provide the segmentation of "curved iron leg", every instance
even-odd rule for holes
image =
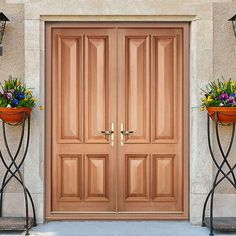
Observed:
[[[209,198],[210,197],[212,192],[212,187],[208,194],[204,203],[202,218],[202,226],[204,227],[206,226],[204,222],[205,218],[205,212],[206,208]],[[219,179],[215,185],[216,188],[225,178],[225,177],[221,177],[221,179]],[[227,176],[236,168],[236,164],[235,164],[232,169],[233,170],[231,170],[225,174],[227,175],[225,176]]]
[[[36,219],[36,215],[34,203],[31,195],[28,189],[26,187],[26,190],[31,202],[33,213],[34,222],[34,226],[38,225],[37,224]],[[11,175],[7,181],[6,181],[4,186],[2,187],[5,187],[8,183],[9,181],[10,183],[10,179],[13,177],[22,185],[21,181],[16,175],[16,173],[17,171],[12,172],[10,169],[9,171]],[[0,152],[0,157],[5,167],[8,168],[8,167],[3,157],[2,158],[1,150]],[[20,167],[21,166],[17,167],[20,168]]]

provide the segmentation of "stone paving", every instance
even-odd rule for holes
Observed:
[[[209,232],[207,228],[192,225],[188,222],[152,221],[74,221],[66,222],[68,221],[59,222],[51,222],[37,226],[31,230],[31,235],[34,236],[208,236]],[[217,236],[236,235],[236,233],[224,233],[216,232],[215,235]],[[24,235],[24,233],[6,233],[1,235]]]

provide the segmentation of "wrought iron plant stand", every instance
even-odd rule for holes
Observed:
[[[29,191],[25,185],[24,182],[23,176],[21,172],[21,168],[23,164],[26,157],[29,145],[30,135],[30,116],[27,116],[26,112],[22,112],[22,121],[14,124],[6,122],[2,118],[2,125],[4,145],[0,144],[0,157],[3,164],[6,170],[2,181],[0,192],[0,231],[26,231],[26,235],[29,235],[29,231],[32,226],[36,226],[36,216],[34,203],[31,195]],[[25,207],[25,217],[3,217],[3,201],[4,191],[9,183],[14,178],[20,184],[23,190]],[[6,125],[11,127],[16,126],[21,126],[21,133],[19,142],[18,146],[14,155],[10,149],[9,144],[7,138],[6,129]],[[3,155],[3,146],[5,146],[6,151],[6,155],[8,155],[10,159],[10,163],[7,163],[6,159]],[[29,200],[31,204],[33,217],[29,217]],[[24,145],[23,144],[25,134],[26,132],[26,144]],[[20,152],[23,146],[24,146],[25,146],[23,152]],[[23,153],[22,155],[19,153]]]
[[[212,187],[209,192],[204,203],[202,217],[202,226],[207,226],[210,230],[209,236],[215,235],[214,234],[213,230],[226,231],[231,232],[236,230],[236,217],[214,217],[213,213],[214,199],[215,189],[225,180],[229,181],[229,182],[236,190],[236,180],[235,173],[236,163],[232,165],[228,160],[233,143],[234,139],[235,131],[235,122],[227,124],[222,123],[219,119],[220,112],[216,112],[212,115],[207,114],[207,128],[208,144],[210,153],[213,161],[217,169],[217,171],[213,179]],[[223,149],[220,137],[219,130],[220,125],[224,126],[228,126],[232,127],[231,136],[229,145],[226,150],[226,153]],[[214,151],[213,153],[211,131],[210,125],[211,126],[210,122],[211,116],[214,120],[214,125],[217,143],[220,153],[222,157],[221,161],[217,160]],[[210,216],[206,218],[206,210],[207,204],[210,199]],[[231,114],[222,114],[227,116]],[[230,116],[235,116],[234,114]]]

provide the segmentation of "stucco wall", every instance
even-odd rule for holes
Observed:
[[[200,92],[199,90],[209,79],[219,75],[235,75],[235,60],[234,37],[228,18],[235,14],[235,1],[227,0],[176,0],[172,1],[160,0],[126,0],[122,1],[112,0],[87,0],[61,0],[55,1],[51,0],[0,0],[0,7],[12,21],[9,23],[4,41],[4,56],[0,58],[0,65],[1,79],[6,79],[9,73],[19,76],[25,75],[25,80],[30,86],[35,88],[35,92],[42,106],[44,105],[44,49],[44,21],[90,21],[94,20],[105,21],[191,21],[190,58],[190,104],[191,108],[189,112],[190,118],[190,193],[190,220],[194,223],[200,223],[203,201],[211,185],[212,175],[212,165],[206,143],[205,114],[198,110]],[[25,163],[24,174],[25,180],[36,202],[38,221],[43,222],[44,196],[44,112],[38,107],[34,111],[32,117],[32,134],[28,158]],[[221,205],[225,203],[225,199],[232,200],[232,194],[217,194],[217,200]],[[235,211],[230,208],[221,207],[224,214],[234,214]],[[231,67],[227,62],[229,53],[231,60]],[[15,211],[12,207],[8,203],[8,211]],[[24,7],[20,4],[14,3],[24,3]],[[218,3],[213,5],[213,1]],[[21,211],[20,206],[17,211]]]

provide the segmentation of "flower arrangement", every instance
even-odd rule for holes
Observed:
[[[200,89],[204,92],[204,96],[202,99],[201,110],[204,110],[205,108],[212,107],[236,107],[236,83],[231,80],[231,78],[228,80],[224,80],[223,76],[221,80],[219,79],[209,82],[205,89]]]
[[[25,84],[22,83],[20,79],[10,76],[8,80],[5,80],[3,84],[1,82],[0,84],[2,91],[0,91],[0,107],[13,108],[23,107],[30,108],[32,109],[35,105],[36,101],[36,97],[33,97],[31,89],[27,88]]]

